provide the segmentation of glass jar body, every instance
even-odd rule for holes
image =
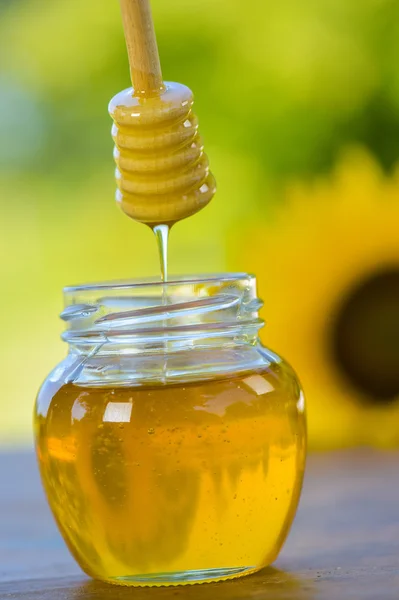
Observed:
[[[83,359],[73,353],[51,374],[39,392],[35,412],[36,446],[43,483],[50,506],[66,543],[82,569],[94,578],[126,585],[171,585],[228,579],[258,570],[274,561],[290,528],[299,500],[305,463],[306,428],[302,393],[294,372],[284,361],[258,344],[250,348],[252,360],[243,362],[237,348],[207,350],[209,367],[220,361],[230,365],[230,371],[207,374],[206,367],[200,375],[148,381],[144,373],[139,383],[136,378],[139,369],[143,370],[142,355],[125,355],[119,364],[129,373],[135,373],[134,385],[125,373],[112,383],[92,374],[115,371],[115,351]],[[190,365],[197,350],[179,350],[179,363]],[[150,354],[146,359],[147,370],[151,363],[160,359]],[[163,366],[167,373],[168,355],[163,354]],[[236,358],[236,369],[232,368],[232,351]]]

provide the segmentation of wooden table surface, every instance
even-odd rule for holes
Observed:
[[[8,454],[0,452],[0,599],[65,600],[208,600],[399,600],[399,453],[362,451],[310,456],[301,504],[294,526],[282,553],[274,566],[254,576],[230,582],[176,588],[132,589],[110,586],[89,580],[74,563],[54,525],[41,489],[33,453]]]

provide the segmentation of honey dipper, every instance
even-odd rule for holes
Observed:
[[[163,82],[156,39],[149,0],[120,0],[133,87],[120,92],[110,101],[109,112],[114,122],[112,133],[115,144],[114,156],[117,166],[116,172],[117,188],[116,198],[122,209],[130,217],[155,229],[160,225],[171,226],[176,222],[196,213],[209,203],[216,190],[215,180],[209,169],[209,165],[198,130],[198,120],[192,111],[193,95],[189,88],[179,83]]]

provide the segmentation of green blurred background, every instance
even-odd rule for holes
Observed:
[[[173,229],[170,247],[171,272],[213,272],[244,267],[266,281],[269,256],[253,256],[248,252],[245,266],[235,258],[252,223],[265,223],[265,238],[275,211],[284,205],[284,191],[291,181],[310,181],[331,176],[345,149],[360,146],[388,182],[392,180],[399,154],[399,2],[392,0],[280,0],[277,4],[262,0],[152,0],[164,78],[183,82],[193,89],[203,137],[220,192],[208,208]],[[130,84],[118,0],[0,0],[0,138],[1,358],[0,439],[2,443],[30,442],[31,411],[37,387],[66,350],[59,340],[61,325],[56,318],[62,307],[62,287],[67,284],[97,280],[133,277],[159,273],[156,249],[150,230],[125,218],[114,203],[112,144],[107,104],[112,96]]]

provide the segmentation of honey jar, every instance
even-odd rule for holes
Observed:
[[[245,274],[175,277],[165,284],[154,280],[103,283],[64,288],[65,306],[61,316],[67,326],[62,338],[70,345],[67,358],[52,371],[39,392],[35,410],[36,447],[43,483],[53,514],[70,551],[85,572],[95,578],[120,585],[157,586],[200,583],[228,579],[254,572],[275,561],[288,533],[298,505],[305,465],[306,433],[304,398],[296,376],[289,364],[259,343],[258,332],[263,323],[257,314],[262,303],[257,297],[255,277]]]

